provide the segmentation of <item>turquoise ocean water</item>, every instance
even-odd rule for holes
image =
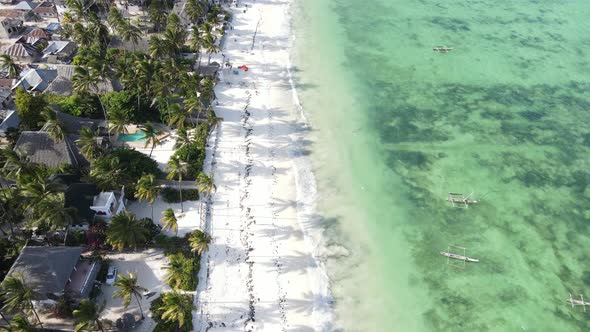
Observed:
[[[295,0],[292,19],[296,35],[293,73],[300,98],[311,125],[312,157],[319,193],[318,212],[324,219],[327,268],[336,302],[334,310],[335,327],[348,331],[590,331],[590,314],[566,304],[567,293],[590,295],[590,2],[579,0],[496,1],[374,0]],[[466,247],[468,255],[482,260],[463,269],[450,267],[439,253],[450,244]],[[449,192],[471,193],[482,203],[465,210],[452,208],[445,200]],[[452,53],[439,54],[431,50],[436,44],[455,47]]]

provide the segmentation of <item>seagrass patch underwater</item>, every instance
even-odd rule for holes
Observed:
[[[589,60],[590,34],[590,3],[583,1],[456,1],[410,0],[404,1],[298,0],[294,22],[297,34],[295,63],[300,69],[297,80],[308,88],[299,90],[304,108],[316,132],[313,157],[320,196],[319,211],[330,222],[326,224],[328,272],[336,299],[335,312],[336,326],[348,331],[583,331],[590,329],[589,316],[565,303],[569,292],[590,298],[590,127],[590,64]],[[468,256],[481,259],[460,269],[448,266],[440,251],[446,251],[449,244],[466,247]],[[448,192],[461,192],[481,202],[466,209],[454,209],[446,199]],[[433,52],[434,45],[454,48],[448,53]]]

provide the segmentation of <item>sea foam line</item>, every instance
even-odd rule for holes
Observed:
[[[305,242],[311,254],[308,271],[312,287],[314,308],[312,315],[316,331],[333,331],[332,316],[332,307],[334,300],[331,294],[329,278],[326,272],[324,264],[320,258],[324,244],[320,217],[316,215],[317,185],[310,158],[304,155],[303,136],[301,132],[294,132],[292,141],[293,145],[289,152],[293,160],[295,171],[296,195],[297,204],[296,209],[298,223],[303,233]],[[291,55],[288,55],[286,70],[291,91],[293,104],[298,113],[302,123],[306,129],[310,127],[295,84],[291,70],[292,66]],[[291,36],[289,49],[293,49],[296,38],[293,29],[289,27]],[[289,14],[292,8],[285,12],[286,22],[292,22],[292,18]],[[292,1],[289,7],[294,6]]]

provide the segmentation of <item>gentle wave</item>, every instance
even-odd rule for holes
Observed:
[[[292,146],[289,153],[293,160],[295,171],[296,194],[297,204],[296,209],[298,223],[304,235],[304,240],[309,251],[312,255],[308,266],[308,275],[312,286],[314,306],[313,310],[314,330],[319,331],[333,331],[332,316],[332,305],[334,301],[330,291],[330,283],[324,264],[321,259],[324,243],[321,217],[315,213],[316,209],[317,189],[311,161],[304,153],[305,149],[302,142],[305,135],[300,131],[295,131],[292,135]],[[304,126],[308,128],[309,124],[302,105],[300,101],[291,70],[292,66],[290,57],[287,64],[288,81],[291,88],[293,104],[299,115]],[[289,48],[292,49],[296,38],[292,32],[292,36]]]

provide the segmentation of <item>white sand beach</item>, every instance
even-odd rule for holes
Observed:
[[[301,182],[314,180],[309,168],[302,167],[305,156],[303,136],[307,128],[301,121],[299,111],[295,104],[288,71],[291,40],[289,22],[290,1],[281,0],[239,1],[239,7],[232,7],[234,28],[229,30],[221,52],[232,65],[234,70],[224,69],[215,92],[219,103],[214,110],[224,120],[211,138],[205,168],[214,172],[217,191],[212,197],[205,229],[212,235],[213,241],[208,252],[203,258],[196,304],[198,309],[193,319],[196,331],[306,331],[330,329],[330,300],[324,275],[315,263],[312,253],[315,249],[310,236],[316,228],[309,213],[314,194],[313,186]],[[247,72],[237,69],[241,64],[250,67]]]

